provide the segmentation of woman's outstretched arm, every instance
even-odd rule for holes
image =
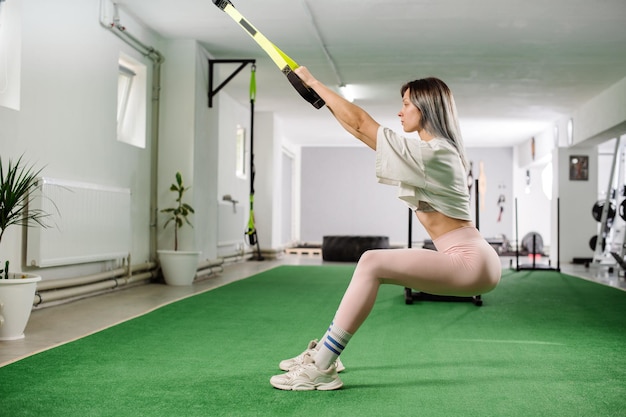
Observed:
[[[341,125],[351,134],[371,148],[376,150],[376,142],[377,132],[380,125],[366,112],[360,107],[349,102],[319,81],[310,73],[306,67],[300,67],[295,70],[297,75],[325,101],[328,108]]]

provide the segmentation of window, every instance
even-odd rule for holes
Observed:
[[[119,66],[118,83],[118,99],[117,104],[118,108],[117,115],[118,137],[121,134],[120,130],[124,123],[124,119],[126,115],[129,99],[133,81],[137,74],[129,68],[122,65]]]
[[[147,70],[145,65],[124,54],[120,54],[118,63],[117,96],[117,140],[141,148],[145,148],[146,144],[147,97]]]
[[[8,2],[5,0],[0,0],[0,106],[2,106],[16,110],[20,110],[20,87],[21,81],[20,77],[21,69],[21,17],[19,0],[12,0]]]
[[[236,176],[242,179],[246,179],[246,158],[245,135],[245,130],[242,126],[237,126],[236,133]]]

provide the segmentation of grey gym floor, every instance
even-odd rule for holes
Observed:
[[[323,262],[320,256],[302,255],[285,255],[280,259],[260,262],[248,261],[226,265],[223,272],[197,282],[189,287],[173,287],[160,284],[143,285],[46,308],[37,309],[33,311],[25,332],[26,338],[17,341],[0,342],[0,367],[19,359],[64,343],[68,342],[145,313],[165,304],[239,280],[280,265],[321,265]],[[606,285],[626,290],[626,282],[623,277],[618,277],[617,269],[610,274],[607,267],[592,266],[587,268],[583,265],[564,264],[560,271]],[[508,268],[512,259],[515,266],[515,259],[502,257],[503,268]]]

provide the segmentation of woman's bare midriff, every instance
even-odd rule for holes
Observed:
[[[421,211],[416,211],[416,216],[428,233],[432,240],[435,240],[441,236],[453,230],[463,227],[473,227],[473,223],[469,221],[451,218],[443,214],[436,211],[425,212]]]

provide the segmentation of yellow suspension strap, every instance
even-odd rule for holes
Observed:
[[[246,31],[267,54],[283,73],[292,85],[304,99],[318,109],[325,105],[324,100],[313,90],[304,84],[294,71],[299,65],[291,58],[270,41],[259,31],[242,15],[238,12],[229,0],[213,0],[214,4],[230,16],[240,27]]]

